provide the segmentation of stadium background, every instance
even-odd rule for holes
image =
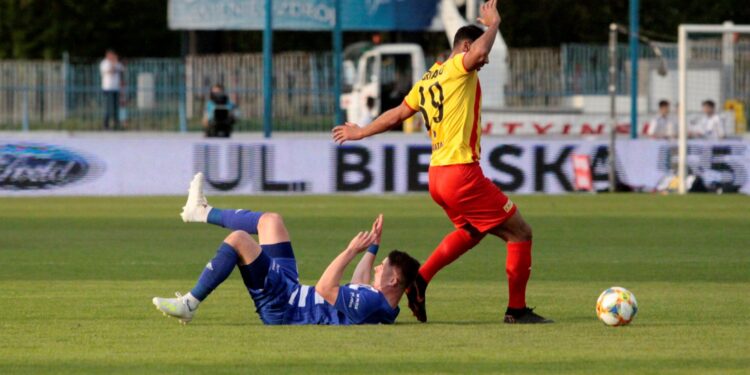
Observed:
[[[258,135],[305,134],[308,139],[324,140],[331,125],[346,118],[340,94],[351,92],[353,78],[337,71],[343,58],[358,60],[346,47],[369,41],[376,33],[382,46],[418,43],[423,47],[426,65],[446,54],[449,47],[445,32],[453,26],[444,9],[454,7],[460,15],[467,15],[471,2],[343,2],[338,24],[335,1],[277,2],[274,8],[274,33],[266,31],[263,0],[207,2],[177,0],[156,4],[153,12],[137,12],[139,2],[105,2],[100,18],[112,20],[101,26],[91,22],[93,8],[61,2],[28,25],[20,22],[41,13],[40,2],[4,3],[1,32],[10,40],[0,51],[0,121],[4,134],[5,176],[23,175],[41,154],[40,148],[74,145],[69,154],[82,153],[113,140],[128,139],[128,150],[142,149],[142,172],[158,176],[157,168],[174,171],[191,164],[192,156],[185,152],[184,160],[168,159],[158,166],[147,161],[160,159],[163,152],[148,145],[154,137],[179,142],[188,138],[197,150],[205,144],[198,135],[210,85],[220,82],[238,107],[234,141],[250,146],[258,144]],[[625,1],[586,10],[576,3],[551,26],[541,2],[525,8],[511,2],[501,5],[505,19],[502,31],[510,46],[499,40],[498,60],[484,70],[483,128],[485,135],[524,137],[528,155],[534,147],[563,149],[567,152],[525,162],[519,150],[506,150],[495,163],[511,165],[495,180],[511,192],[571,192],[574,176],[568,157],[576,153],[588,154],[598,189],[606,189],[606,155],[592,151],[604,147],[610,127],[609,64],[606,21],[627,21]],[[689,146],[687,162],[692,173],[727,191],[750,191],[747,173],[750,162],[745,133],[750,87],[750,39],[740,34],[735,41],[731,74],[726,73],[725,47],[720,38],[703,38],[690,48],[692,69],[687,110],[692,119],[700,116],[700,103],[707,98],[717,101],[730,139]],[[748,16],[729,2],[715,4],[700,12],[674,14],[672,3],[649,4],[644,14],[643,33],[656,40],[662,56],[642,45],[633,56],[626,35],[620,38],[616,62],[617,130],[622,139],[644,137],[661,98],[677,102],[677,52],[673,29],[682,21],[731,18],[742,23]],[[653,192],[674,167],[676,144],[666,141],[648,142],[637,145],[656,157],[644,160],[636,153],[622,153],[619,181],[632,190]],[[104,48],[114,48],[122,53],[125,65],[119,116],[128,135],[100,133],[104,107],[98,65]],[[27,185],[37,194],[87,194],[86,182],[113,180],[135,167],[112,161],[110,167],[95,166],[117,153],[103,152],[91,159],[92,169],[104,172],[78,176],[79,189],[65,189],[66,181]],[[404,65],[385,54],[379,61],[379,91],[375,113],[387,109],[403,97],[402,76],[420,67]],[[133,178],[126,185],[89,186],[91,194],[175,194],[185,173],[172,175],[173,186],[156,191],[144,188]],[[530,180],[555,179],[562,188],[512,188],[519,172]],[[5,178],[2,194],[28,194],[27,188]],[[268,160],[264,166],[270,175],[297,174]],[[223,173],[232,167],[218,166],[206,172],[215,179],[237,177]],[[397,168],[398,179],[425,179],[407,168]],[[334,154],[329,162],[313,164],[318,175],[327,175],[331,163],[336,163]],[[221,146],[215,146],[220,166],[233,160]],[[264,35],[273,35],[273,51],[256,52],[265,45]],[[426,137],[401,137],[415,147],[426,144]],[[382,180],[383,191],[407,192],[421,189],[384,187],[390,183]],[[315,184],[319,189],[289,189],[321,193],[340,191]],[[290,153],[284,146],[274,146],[280,159]],[[631,74],[634,56],[640,67],[637,77]],[[592,21],[573,27],[576,16]],[[81,132],[96,132],[81,139],[70,139]],[[39,143],[28,153],[23,141]],[[741,104],[733,109],[723,108],[731,100]],[[270,60],[273,67],[270,77],[264,68]],[[337,36],[341,34],[342,50],[336,50]],[[582,138],[592,144],[576,149]],[[538,21],[542,28],[529,27],[530,20]],[[87,30],[94,30],[91,38],[81,39]],[[660,66],[666,67],[666,76],[659,75]],[[485,151],[485,164],[494,155]],[[567,26],[556,35],[548,31]]]
[[[184,1],[9,1],[0,2],[0,268],[0,373],[363,373],[598,373],[614,371],[641,373],[746,373],[750,366],[746,291],[750,285],[750,202],[744,194],[665,196],[651,193],[675,167],[675,141],[649,139],[643,135],[661,94],[676,95],[676,30],[680,23],[750,24],[750,10],[742,1],[643,1],[640,13],[640,30],[661,48],[668,72],[666,79],[656,73],[661,62],[642,44],[637,55],[639,75],[631,75],[628,36],[620,36],[617,48],[617,183],[642,194],[576,194],[572,155],[588,155],[594,191],[608,190],[608,25],[629,25],[628,1],[501,1],[501,33],[507,45],[506,73],[505,85],[482,88],[503,100],[485,111],[482,162],[487,175],[511,194],[535,230],[535,256],[528,300],[559,323],[549,327],[516,329],[499,324],[507,294],[501,262],[505,252],[499,241],[486,241],[440,274],[430,290],[431,323],[418,325],[403,305],[396,327],[330,328],[261,326],[236,274],[214,293],[188,328],[162,318],[149,303],[152,296],[189,288],[225,233],[215,228],[186,225],[177,218],[190,177],[197,171],[207,172],[209,198],[214,206],[282,212],[294,238],[303,283],[312,283],[353,233],[367,227],[376,213],[386,214],[385,247],[401,247],[423,260],[452,226],[425,192],[429,142],[422,133],[393,132],[368,141],[337,147],[327,133],[336,122],[337,76],[329,0],[273,1],[282,16],[273,35],[273,82],[265,87],[261,0]],[[750,44],[746,35],[736,37],[733,74],[728,86],[720,67],[725,50],[720,36],[695,40],[691,62],[714,72],[698,78],[691,100],[699,103],[710,91],[730,123],[730,137],[721,141],[690,140],[687,157],[692,173],[720,182],[718,192],[750,192],[750,141],[737,111],[723,111],[726,100],[739,99],[746,119],[750,100]],[[441,18],[437,1],[364,0],[355,4],[342,35],[342,48],[380,35],[383,44],[418,43],[429,65],[448,50],[448,38],[434,20]],[[98,66],[106,47],[119,51],[125,65],[123,131],[102,130],[103,103]],[[230,139],[206,139],[199,123],[210,85],[219,82],[238,100],[240,114]],[[597,294],[615,284],[635,292],[642,307],[632,326],[613,330],[598,323],[593,311]],[[232,18],[255,30],[227,30],[212,23],[244,5],[253,16]],[[208,22],[208,28],[170,30],[170,5],[189,22]],[[629,96],[634,77],[639,90],[636,137],[631,137]],[[264,118],[268,95],[273,98],[269,123]],[[396,82],[396,72],[384,68],[381,76]],[[455,8],[464,15],[468,1],[456,1]],[[312,20],[290,17],[288,13],[313,15]]]

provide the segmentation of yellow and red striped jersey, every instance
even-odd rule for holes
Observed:
[[[464,53],[454,56],[444,63],[435,63],[413,87],[403,102],[413,110],[421,112],[432,142],[431,166],[437,166],[472,163],[478,161],[480,157],[481,117],[480,113],[481,103],[481,88],[476,71],[467,72],[463,64]]]

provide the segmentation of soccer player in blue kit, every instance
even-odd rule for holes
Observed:
[[[236,266],[263,322],[270,325],[321,324],[325,325],[392,324],[399,313],[398,304],[407,286],[415,280],[420,264],[405,252],[394,250],[374,270],[374,278],[371,274],[380,241],[383,219],[380,214],[373,224],[372,230],[358,233],[344,250],[329,265],[315,286],[300,285],[298,278],[298,272],[289,234],[279,213],[224,210],[210,207],[203,193],[203,174],[198,172],[191,182],[188,199],[180,217],[186,222],[206,222],[233,230],[221,244],[214,258],[209,261],[191,292],[185,295],[177,294],[177,298],[153,298],[152,303],[166,315],[178,318],[184,325],[192,320],[199,306],[213,290],[226,280]],[[365,253],[355,269],[351,283],[341,286],[341,279],[348,264],[361,252]],[[257,234],[259,241],[255,241],[249,234]]]

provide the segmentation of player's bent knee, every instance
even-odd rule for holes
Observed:
[[[284,224],[282,215],[278,213],[274,212],[265,212],[261,217],[259,221],[259,226],[265,226],[282,225]]]
[[[245,231],[238,230],[231,233],[225,238],[224,242],[233,248],[240,258],[239,264],[244,265],[252,263],[257,258],[261,252],[260,245]]]
[[[523,241],[531,241],[533,238],[533,232],[531,226],[525,222],[524,222],[522,226],[522,231],[521,236],[523,239]]]
[[[533,237],[532,227],[521,218],[521,221],[516,223],[511,227],[506,229],[506,241],[511,242],[524,242],[531,241]]]
[[[224,242],[236,249],[241,246],[245,245],[248,241],[252,241],[252,237],[246,232],[241,230],[237,230],[232,232],[225,238]]]
[[[272,244],[289,241],[289,235],[282,217],[280,214],[273,212],[265,212],[258,222],[258,233],[260,244]]]

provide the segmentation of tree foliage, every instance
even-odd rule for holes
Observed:
[[[68,51],[72,56],[95,57],[102,56],[105,49],[113,48],[125,56],[173,56],[179,53],[179,33],[168,30],[166,18],[167,0],[1,0],[0,5],[0,58],[36,58],[59,59],[62,53]]]
[[[508,44],[515,47],[528,46],[557,46],[563,43],[605,43],[608,35],[608,25],[612,22],[628,25],[629,0],[506,0],[500,2],[500,8],[503,19],[501,30]],[[711,1],[697,0],[640,0],[640,28],[646,34],[654,35],[656,40],[676,41],[678,25],[682,23],[702,23],[717,24],[729,20],[739,24],[750,24],[750,8],[746,0],[715,0]]]
[[[105,48],[114,48],[127,57],[151,56],[156,57],[180,55],[180,33],[167,28],[167,0],[0,0],[0,58],[35,58],[58,59],[65,50],[73,56],[93,58],[101,56]],[[504,20],[500,30],[511,47],[558,46],[563,43],[606,43],[608,26],[612,22],[628,24],[628,0],[500,0],[500,9]],[[720,23],[728,19],[740,24],[750,24],[750,8],[745,0],[641,0],[641,29],[659,40],[676,40],[677,25],[681,23]],[[239,32],[235,33],[218,33],[219,37],[207,34],[212,53],[216,49],[238,51],[259,50],[260,36],[259,32]],[[297,33],[278,33],[275,39],[275,51],[299,47],[301,41],[307,45],[328,45],[330,37],[327,33],[311,34],[301,40]]]

